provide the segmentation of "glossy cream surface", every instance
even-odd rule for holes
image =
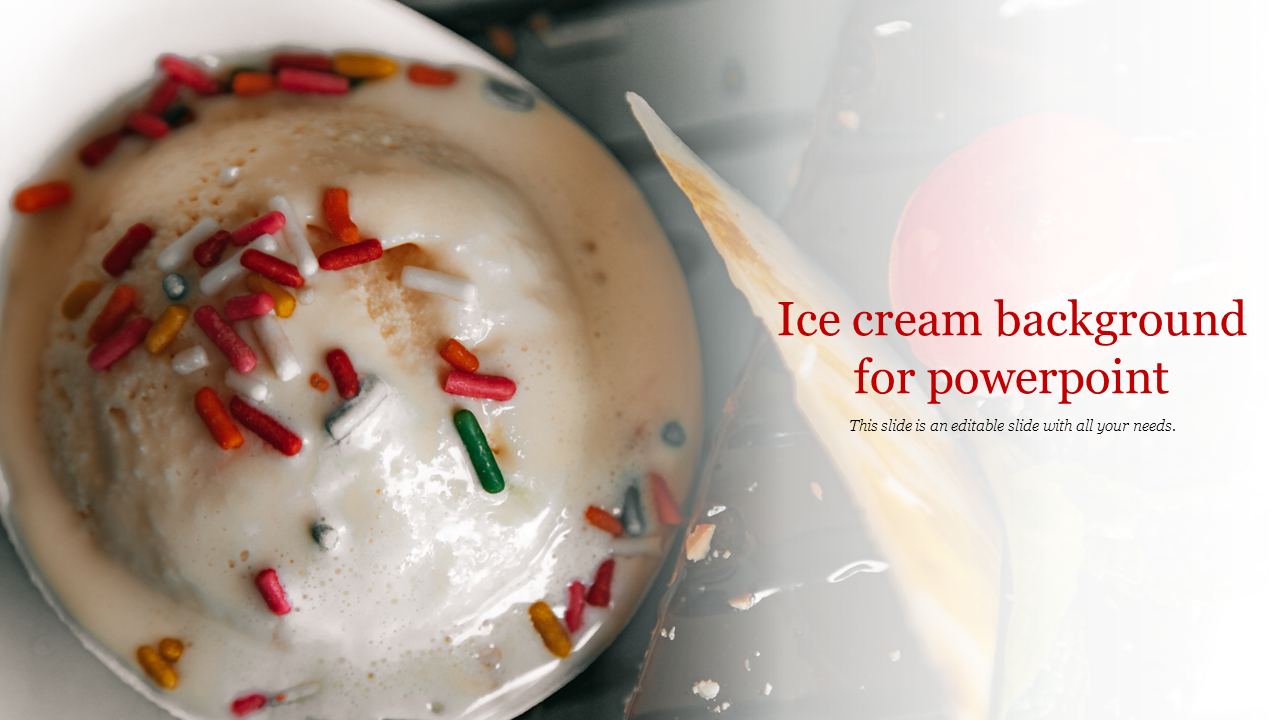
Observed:
[[[319,683],[318,694],[266,710],[272,718],[509,717],[550,693],[588,663],[626,622],[657,570],[657,554],[635,554],[582,518],[588,504],[617,510],[629,485],[639,484],[649,536],[666,545],[645,477],[657,471],[684,497],[699,445],[701,395],[698,353],[688,298],[673,255],[633,185],[597,144],[540,98],[526,113],[485,100],[484,75],[464,70],[449,88],[412,86],[401,73],[339,97],[222,97],[195,101],[196,121],[155,142],[130,137],[102,167],[87,171],[69,157],[52,163],[45,174],[73,182],[74,202],[19,222],[9,250],[0,369],[14,384],[0,413],[0,435],[18,535],[40,576],[72,619],[139,679],[135,648],[172,636],[187,642],[176,691],[159,696],[172,711],[196,717],[226,717],[233,697]],[[319,201],[325,187],[346,187],[360,232],[389,246],[382,260],[315,276],[295,296],[315,295],[281,322],[303,371],[281,382],[246,320],[234,325],[260,358],[252,375],[271,393],[259,406],[303,438],[303,451],[288,459],[244,428],[244,447],[220,450],[193,409],[195,391],[208,385],[227,403],[227,360],[191,321],[159,356],[138,347],[104,373],[88,368],[86,331],[117,282],[138,290],[138,315],[155,319],[167,305],[155,256],[201,218],[212,217],[228,230],[267,212],[272,196],[289,198],[316,254],[340,246],[325,229]],[[543,599],[563,616],[566,586],[575,578],[589,585],[598,563],[613,554],[618,562],[611,608],[590,608],[567,660],[550,654],[528,620],[529,604]],[[361,376],[376,375],[391,388],[390,397],[349,438],[335,442],[323,421],[341,402],[334,387],[322,392],[307,382],[332,348],[345,348]],[[451,336],[475,350],[482,373],[512,377],[519,389],[508,402],[455,397],[440,387],[448,366],[436,351]],[[482,490],[451,420],[460,407],[474,411],[494,448],[507,488],[494,496]],[[424,267],[476,283],[478,302],[467,304],[400,285],[404,266]],[[99,262],[117,238],[139,221],[157,233],[119,280],[106,276]],[[276,568],[294,610],[281,618],[269,613],[252,580],[264,568]],[[246,293],[243,278],[212,298],[198,291],[199,268],[189,259],[178,268],[193,288],[180,303],[192,310]],[[87,278],[105,285],[80,319],[65,320],[57,306],[68,290]],[[203,345],[210,365],[184,377],[171,370],[172,354]],[[310,536],[315,521],[340,529],[337,547],[326,552]],[[675,420],[689,436],[678,448],[661,441],[661,428]],[[282,238],[276,256],[296,260]]]

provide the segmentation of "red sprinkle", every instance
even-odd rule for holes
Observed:
[[[55,180],[21,188],[13,197],[13,208],[19,213],[28,214],[66,203],[72,199],[73,193],[71,185],[65,181]]]
[[[176,97],[179,90],[180,84],[174,77],[170,76],[162,80],[154,89],[144,108],[145,112],[158,116],[164,112]]]
[[[100,343],[114,333],[123,323],[126,316],[133,310],[136,300],[136,290],[126,285],[120,285],[114,289],[97,316],[88,329],[87,337],[91,343]]]
[[[607,607],[611,599],[611,586],[615,565],[615,560],[611,558],[601,563],[596,572],[593,583],[586,597],[586,603],[593,606],[602,607]]]
[[[78,156],[82,164],[91,168],[96,167],[108,157],[116,148],[125,134],[121,129],[93,139],[80,149]]]
[[[335,349],[326,354],[325,361],[334,379],[337,390],[343,399],[350,399],[359,393],[359,381],[355,370],[347,353],[341,349]]]
[[[268,699],[264,694],[258,693],[253,693],[239,697],[232,701],[230,708],[232,715],[237,718],[242,718],[261,710],[267,705]]]
[[[128,229],[125,233],[113,246],[104,257],[101,264],[104,270],[113,277],[118,277],[130,267],[133,257],[145,247],[154,236],[152,229],[144,223],[136,223]]]
[[[507,378],[499,376],[479,375],[457,371],[450,372],[446,377],[444,388],[445,392],[455,395],[503,401],[511,399],[516,392],[517,387],[515,382]]]
[[[202,95],[215,95],[222,91],[219,84],[208,75],[205,69],[190,60],[171,54],[166,54],[159,57],[159,64],[162,69],[180,83],[186,85]]]
[[[242,373],[250,372],[257,367],[257,358],[255,353],[226,321],[222,317],[212,305],[205,305],[196,310],[193,315],[195,322],[224,354],[235,368]]]
[[[570,633],[576,632],[582,627],[585,607],[585,595],[586,589],[582,582],[574,580],[568,588],[568,599],[564,617],[566,625]]]
[[[193,250],[193,257],[199,266],[203,268],[208,268],[217,264],[232,238],[231,233],[225,230],[219,230],[211,236],[197,245]]]
[[[678,525],[683,523],[682,514],[665,480],[656,472],[649,472],[650,488],[657,514],[661,522],[666,525]]]
[[[161,118],[156,115],[142,111],[133,111],[126,120],[126,126],[151,139],[159,139],[165,136],[169,130],[168,124]]]
[[[457,80],[457,74],[453,71],[447,69],[435,67],[419,63],[413,63],[408,67],[407,74],[409,81],[416,84],[434,86],[450,86]]]
[[[282,616],[289,613],[292,609],[284,590],[274,569],[269,568],[261,571],[255,578],[255,583],[268,607],[274,614]],[[232,403],[232,412],[235,413],[235,399]]]
[[[147,318],[137,318],[125,324],[91,350],[88,356],[88,362],[91,368],[96,371],[103,371],[122,358],[143,341],[151,327],[152,321]]]
[[[383,250],[381,244],[377,239],[369,239],[355,244],[335,249],[321,254],[318,258],[319,267],[324,270],[333,271],[344,269],[349,267],[374,261],[383,256]]]
[[[296,266],[255,249],[248,249],[239,257],[242,266],[267,278],[281,285],[296,288],[301,286],[306,282]]]
[[[331,70],[332,64],[331,58],[323,53],[303,52],[285,52],[276,54],[272,57],[270,67],[273,72],[285,68],[293,68],[311,70],[319,72],[327,72]]]
[[[463,346],[458,340],[450,338],[440,351],[441,356],[452,366],[458,370],[469,373],[473,373],[478,369],[480,364],[478,358]]]
[[[277,78],[277,85],[282,90],[299,93],[332,94],[346,94],[349,89],[349,80],[345,77],[328,73],[296,68],[282,68],[279,72]]]
[[[261,235],[275,233],[284,227],[286,219],[282,212],[274,211],[261,217],[254,219],[231,232],[231,238],[234,244],[239,247],[245,246]]]
[[[263,292],[230,298],[225,302],[224,313],[227,320],[231,322],[263,316],[274,310],[274,300],[270,294]]]
[[[233,396],[229,406],[231,415],[239,422],[286,456],[296,455],[302,448],[302,439],[272,417],[248,404],[238,396]],[[288,612],[287,600],[284,612]]]

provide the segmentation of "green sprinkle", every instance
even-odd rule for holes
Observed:
[[[470,410],[463,409],[456,412],[454,416],[454,423],[467,450],[482,488],[487,492],[494,494],[501,492],[506,484],[485,436],[474,414]]]

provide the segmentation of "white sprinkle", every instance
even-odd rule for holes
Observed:
[[[265,234],[260,236],[247,246],[238,251],[228,259],[213,268],[200,279],[199,288],[204,295],[211,297],[217,295],[232,282],[243,274],[246,270],[240,263],[241,256],[247,249],[255,249],[265,253],[271,253],[277,250],[276,240],[270,235]]]
[[[820,484],[816,482],[811,482],[810,487],[813,494],[817,500],[822,501],[823,499],[823,493],[822,488]]]
[[[676,627],[672,625],[672,627],[669,631],[669,639],[673,641],[675,640]]]
[[[716,505],[709,509],[706,514],[709,518],[710,517],[714,516],[726,510],[726,506],[722,505]]]
[[[638,555],[658,557],[662,555],[661,537],[657,535],[649,535],[640,537],[625,537],[615,538],[610,541],[610,549],[613,554],[624,556],[634,556]]]
[[[710,543],[716,527],[714,524],[698,524],[685,540],[685,550],[687,560],[695,562],[705,559],[710,550]]]
[[[291,345],[282,325],[274,315],[266,314],[253,320],[252,326],[260,342],[270,359],[277,377],[286,382],[301,374],[301,369]]]
[[[771,694],[773,687],[770,683],[766,682],[763,690],[763,694],[767,696]]]
[[[730,557],[731,553],[731,551],[727,550],[723,552],[722,557],[726,559]]]
[[[223,186],[232,186],[236,181],[241,171],[240,166],[229,166],[220,171],[217,178],[218,183]]]
[[[403,286],[422,291],[439,294],[461,301],[468,305],[475,305],[478,300],[478,290],[475,284],[459,278],[419,267],[405,266],[402,271],[401,282]]]
[[[173,356],[172,367],[175,372],[181,375],[185,375],[208,365],[208,355],[202,346],[197,345],[177,353]]]
[[[303,288],[298,294],[297,298],[300,303],[304,305],[310,305],[315,300],[315,290],[312,288]]]
[[[273,706],[296,702],[312,696],[319,692],[321,688],[321,683],[317,681],[312,681],[290,688],[279,693],[272,697],[269,704]]]
[[[710,700],[715,698],[718,694],[720,690],[720,685],[716,682],[712,680],[701,680],[692,687],[692,692],[705,700]]]
[[[662,628],[660,633],[661,637],[666,638],[667,636],[667,632],[666,627]]]
[[[894,662],[898,661],[901,656],[900,650],[896,650],[889,653],[889,659]]]
[[[750,591],[739,596],[729,599],[728,603],[734,608],[738,610],[745,610],[749,609],[755,605],[757,601],[756,595]]]
[[[747,672],[750,672],[751,670],[749,658],[748,659],[744,659],[744,667]]]
[[[270,394],[268,386],[264,383],[250,376],[243,374],[233,368],[227,370],[224,380],[226,385],[233,390],[249,399],[259,402],[263,402],[267,400]]]
[[[317,272],[319,268],[317,259],[304,233],[304,226],[300,222],[294,209],[290,202],[282,196],[278,195],[268,200],[268,206],[271,210],[280,212],[287,218],[283,229],[285,240],[293,252],[299,271],[303,277],[311,277]]]
[[[758,482],[754,482],[746,489],[748,493],[749,492],[754,492],[754,491],[758,485]]]
[[[325,419],[324,424],[326,430],[334,440],[342,440],[354,431],[356,427],[368,420],[387,397],[389,393],[389,387],[375,375],[366,375],[361,382],[359,393],[342,404]]]
[[[712,557],[715,558],[719,558],[720,556],[720,551],[716,550],[712,552]]]
[[[191,258],[191,254],[195,246],[212,236],[219,228],[217,221],[212,218],[206,217],[197,222],[191,229],[176,239],[159,254],[156,259],[157,267],[167,272],[171,272],[181,265],[184,261]]]

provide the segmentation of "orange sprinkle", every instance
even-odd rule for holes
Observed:
[[[323,214],[332,232],[340,241],[349,245],[355,244],[360,241],[359,230],[349,216],[348,201],[349,197],[347,189],[337,188],[329,188],[324,191],[322,201]]]
[[[179,639],[170,637],[166,637],[159,642],[158,647],[160,656],[170,663],[176,663],[181,657],[185,647],[183,642]]]
[[[322,392],[327,391],[330,385],[327,379],[326,379],[318,373],[313,373],[310,377],[310,383],[312,387]]]
[[[650,471],[649,476],[651,492],[657,514],[661,522],[666,525],[680,525],[683,521],[679,507],[664,479],[658,474]]]
[[[20,189],[15,195],[13,201],[14,208],[20,213],[28,214],[66,203],[72,199],[73,193],[71,185],[65,181],[55,180]]]
[[[414,63],[409,66],[407,73],[408,80],[416,84],[434,86],[448,86],[456,82],[457,75],[454,71],[418,63]]]
[[[528,611],[533,625],[549,651],[554,655],[560,658],[567,658],[572,650],[572,642],[558,619],[547,603],[543,601],[537,601],[531,605]]]
[[[84,312],[89,304],[100,292],[102,288],[102,283],[92,280],[86,280],[76,285],[64,298],[61,305],[61,311],[64,317],[69,320],[78,319]]]
[[[270,92],[275,89],[275,79],[271,74],[262,72],[241,72],[236,74],[233,80],[232,89],[237,96],[248,97],[260,95]]]
[[[223,450],[229,450],[240,447],[244,442],[243,437],[232,421],[212,388],[204,387],[197,392],[195,398],[195,409],[208,428],[216,441]]]
[[[486,32],[495,54],[499,57],[508,60],[515,57],[517,53],[517,42],[514,34],[510,28],[505,26],[490,26]]]
[[[468,350],[456,339],[449,339],[440,352],[441,356],[452,366],[458,370],[469,373],[475,373],[478,369],[480,364],[478,358]]]
[[[128,285],[119,285],[114,289],[96,318],[88,329],[88,339],[93,343],[100,343],[114,332],[122,325],[125,318],[134,307],[136,299],[136,291]]]
[[[145,645],[137,648],[136,654],[139,665],[156,684],[163,689],[172,691],[178,686],[178,676],[172,667],[155,649]]]
[[[619,519],[607,511],[596,506],[589,506],[585,512],[585,516],[588,522],[596,527],[609,533],[616,537],[620,537],[624,531],[623,526]]]

